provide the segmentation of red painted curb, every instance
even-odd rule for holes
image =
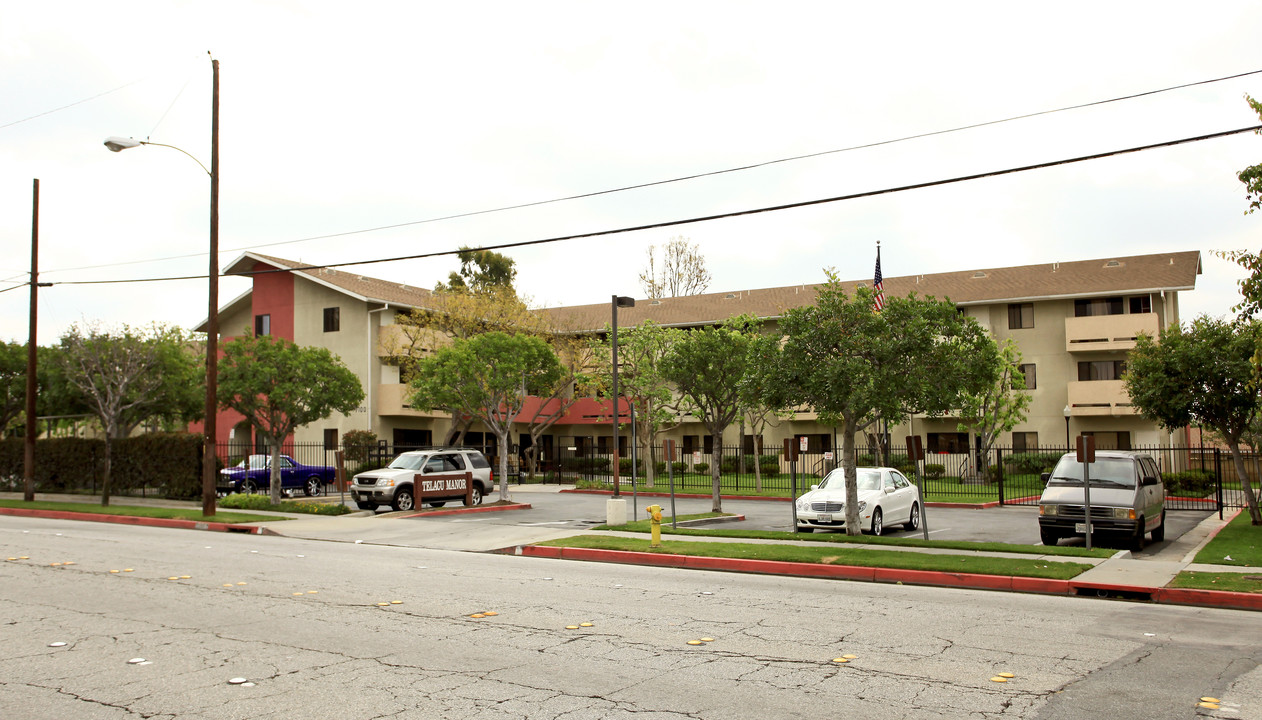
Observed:
[[[430,517],[478,513],[503,511],[531,509],[532,505],[525,503],[517,503],[517,504],[497,506],[485,506],[463,507],[427,511],[409,515],[400,516],[400,519],[404,519],[420,517]]]
[[[235,524],[166,518],[156,518],[61,511],[14,508],[0,508],[0,515],[8,515],[108,523],[183,529],[189,529],[260,534],[263,528],[253,525]]]
[[[1153,594],[1153,599],[1158,602],[1239,609],[1262,610],[1262,594],[1196,589],[1172,588],[1160,588]]]
[[[1012,577],[1008,576],[987,575],[968,573],[952,573],[937,571],[928,571],[886,568],[876,568],[875,578],[877,582],[958,587],[975,589],[1010,590]]]

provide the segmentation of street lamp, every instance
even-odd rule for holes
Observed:
[[[635,307],[635,300],[630,297],[613,295],[611,300],[612,310],[612,338],[611,342],[612,356],[613,430],[613,494],[615,498],[620,496],[619,439],[619,429],[620,407],[618,385],[618,351],[617,340],[618,318],[618,308],[623,307]]]
[[[205,443],[202,472],[203,512],[205,516],[214,515],[216,510],[217,458],[216,416],[217,406],[218,302],[218,200],[219,178],[219,62],[212,57],[212,78],[211,168],[207,168],[191,154],[175,146],[114,136],[106,139],[105,145],[112,153],[144,145],[154,145],[174,149],[194,160],[210,177],[210,207],[207,340],[206,345],[206,391],[204,415],[204,435]]]
[[[1065,421],[1065,425],[1066,429],[1065,432],[1067,451],[1072,449],[1070,446],[1070,431],[1069,426],[1071,414],[1071,406],[1067,404],[1063,410]]]

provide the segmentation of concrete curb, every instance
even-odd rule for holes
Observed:
[[[1203,606],[1229,609],[1262,610],[1262,594],[1173,588],[1157,588],[1025,577],[839,565],[822,565],[776,561],[737,559],[533,545],[525,545],[500,552],[530,557],[629,564],[803,577],[971,589],[1007,591],[1056,595],[1079,595],[1084,590],[1115,596],[1123,593],[1139,597],[1148,596],[1153,603]]]
[[[931,507],[965,509],[986,509],[1000,506],[999,501],[993,501],[978,503],[957,503],[929,501],[925,503],[925,507]],[[780,502],[791,502],[790,498],[780,497],[737,495],[724,494],[721,498],[732,500],[746,500]],[[602,495],[612,495],[612,491],[593,489],[561,489],[559,493],[568,493]],[[689,499],[709,499],[713,497],[709,494],[683,493],[676,492],[674,497]],[[670,497],[670,492],[648,491],[637,491],[637,496],[648,497]],[[620,494],[628,497],[632,493],[624,491]]]
[[[145,526],[254,534],[263,534],[263,528],[253,525],[210,522],[169,518],[157,518],[115,515],[34,509],[0,508],[0,515],[8,515],[55,519],[85,521]]]

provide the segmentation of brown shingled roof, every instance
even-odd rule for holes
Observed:
[[[329,268],[299,269],[309,267],[306,264],[253,252],[247,252],[225,270],[224,275],[244,275],[254,271],[256,263],[260,262],[280,268],[291,269],[296,273],[320,283],[335,287],[366,300],[410,307],[424,307],[433,294],[430,290]]]
[[[885,296],[931,296],[966,305],[1150,292],[1192,290],[1201,268],[1198,250],[1069,262],[883,278]],[[692,325],[717,323],[736,315],[751,313],[761,318],[780,317],[787,309],[814,304],[821,283],[638,301],[635,307],[619,310],[619,325],[633,326],[649,319],[663,325]],[[258,262],[289,269],[308,278],[371,301],[414,307],[428,307],[433,299],[432,291],[333,269],[305,269],[302,263],[248,251],[226,269],[224,274],[248,274]],[[609,302],[544,309],[561,327],[574,331],[600,330],[612,319]],[[848,293],[872,281],[868,279],[842,282]]]
[[[1162,291],[1185,291],[1194,289],[1196,275],[1201,272],[1199,251],[1180,252],[1012,267],[883,278],[885,296],[905,296],[910,293],[947,299],[964,306],[978,304]],[[762,318],[779,317],[786,309],[813,304],[821,284],[815,284],[637,301],[636,307],[619,310],[619,324],[630,326],[649,320],[665,325],[709,324],[748,312]],[[609,303],[547,309],[562,326],[576,331],[601,329],[612,319]],[[872,283],[870,279],[842,282],[848,292]]]

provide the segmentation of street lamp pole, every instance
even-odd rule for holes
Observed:
[[[1065,432],[1067,451],[1073,450],[1070,446],[1071,441],[1070,438],[1070,427],[1071,407],[1067,404],[1063,410],[1065,421]]]
[[[210,176],[210,206],[207,339],[206,344],[206,390],[203,427],[205,444],[203,453],[202,476],[203,514],[208,517],[216,513],[217,457],[217,379],[218,356],[218,212],[219,176],[219,61],[212,57],[212,91],[211,166],[208,170],[198,159],[180,148],[171,145],[114,136],[106,139],[105,146],[113,152],[145,145],[154,145],[174,149],[194,160]]]
[[[618,386],[618,351],[617,340],[618,318],[618,307],[635,307],[635,300],[630,297],[613,295],[611,303],[612,318],[611,350],[612,354],[613,436],[613,497],[620,497],[619,423],[620,415],[620,400]]]

